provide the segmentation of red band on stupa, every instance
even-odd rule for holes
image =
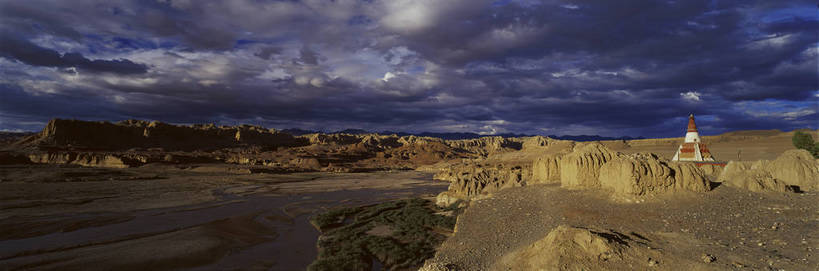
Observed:
[[[695,123],[693,113],[691,116],[690,114],[687,130],[687,132],[697,132],[697,128]]]

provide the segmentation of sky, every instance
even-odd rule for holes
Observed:
[[[815,1],[704,1],[688,0],[666,1],[397,0],[215,1],[172,0],[40,1],[0,0],[0,131],[38,131],[51,118],[106,120],[142,119],[178,123],[254,124],[275,128],[295,128],[330,131],[352,128],[373,131],[507,133],[550,135],[578,135],[672,137],[684,135],[688,114],[695,114],[702,134],[716,134],[735,130],[819,128],[819,12]]]

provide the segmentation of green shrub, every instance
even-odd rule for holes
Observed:
[[[370,270],[374,261],[378,261],[387,269],[404,269],[420,266],[424,260],[434,256],[435,248],[445,240],[445,236],[434,230],[439,229],[453,230],[456,217],[435,214],[442,210],[429,201],[421,199],[406,199],[367,206],[336,209],[314,216],[310,222],[323,233],[318,242],[319,252],[318,259],[309,266],[308,270]],[[387,225],[395,231],[389,236],[375,236],[366,233],[377,225]]]
[[[796,131],[792,138],[792,142],[795,147],[799,149],[803,149],[809,151],[814,157],[819,158],[819,142],[815,142],[810,134],[799,131]]]

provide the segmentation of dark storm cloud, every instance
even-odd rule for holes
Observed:
[[[738,129],[789,129],[818,126],[819,81],[815,3],[807,1],[535,1],[524,0],[374,1],[231,1],[202,3],[184,0],[103,2],[78,0],[69,2],[0,1],[0,30],[8,34],[0,46],[0,62],[5,104],[0,110],[0,124],[15,128],[9,117],[42,121],[50,116],[74,115],[97,119],[121,117],[147,118],[178,122],[247,121],[269,125],[328,129],[363,128],[382,130],[537,133],[542,134],[594,133],[604,135],[678,136],[689,112],[702,115],[701,124],[715,133]],[[75,68],[95,72],[100,76],[73,75],[45,70],[37,67]],[[41,108],[53,100],[53,106],[39,114],[14,104],[31,104]],[[63,102],[81,98],[86,110],[78,110]]]
[[[271,56],[276,55],[281,53],[282,49],[278,47],[275,47],[271,46],[269,47],[265,47],[259,50],[255,55],[261,58],[266,60],[270,59]]]
[[[59,52],[38,46],[32,43],[27,41],[0,36],[0,57],[4,57],[13,60],[17,60],[29,65],[36,66],[54,67],[63,68],[76,68],[83,71],[100,72],[106,72],[120,74],[139,74],[147,72],[148,68],[146,65],[135,63],[126,59],[104,60],[91,60],[78,53],[66,53],[61,55]]]
[[[122,114],[109,103],[84,91],[74,91],[70,93],[33,95],[24,91],[21,87],[7,84],[0,84],[0,122],[14,121],[19,123],[15,129],[37,130],[42,128],[45,122],[51,118],[71,118],[93,120],[123,119],[127,116]]]
[[[308,47],[305,47],[300,50],[300,58],[303,63],[313,65],[317,65],[318,63],[318,58],[317,53],[313,51]]]

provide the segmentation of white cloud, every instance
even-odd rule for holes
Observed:
[[[296,84],[301,85],[306,85],[310,83],[311,79],[310,77],[304,76],[296,76],[294,80]]]
[[[141,88],[144,87],[148,87],[157,83],[159,79],[147,77],[145,78],[132,78],[116,76],[106,75],[108,76],[102,76],[102,80],[109,84],[117,86],[124,86]]]
[[[387,81],[388,81],[392,78],[396,77],[396,74],[391,72],[386,72],[388,73],[385,73],[383,78],[381,79],[386,82]]]
[[[315,87],[321,87],[324,85],[325,81],[324,79],[316,77],[315,77],[311,79],[310,84]]]
[[[793,111],[776,112],[756,111],[750,110],[745,112],[748,114],[755,117],[761,117],[780,118],[785,120],[792,121],[802,117],[811,115],[816,113],[816,110],[812,109],[799,109],[801,110]]]
[[[791,41],[791,34],[781,35],[776,34],[772,34],[763,39],[748,44],[749,47],[756,50],[775,49],[781,48],[790,43]]]
[[[57,92],[59,86],[56,82],[52,81],[40,80],[20,80],[19,84],[26,92],[35,94],[44,93],[53,94]]]
[[[284,69],[280,68],[276,68],[271,70],[267,70],[258,76],[257,77],[258,79],[265,80],[279,80],[289,78],[291,75],[287,73]]]
[[[422,0],[418,1],[398,0],[392,0],[386,2],[387,15],[382,18],[382,24],[388,28],[401,32],[414,32],[423,30],[435,24],[437,20],[436,7],[436,1]]]
[[[680,95],[682,98],[683,99],[690,102],[697,102],[701,101],[701,93],[694,91],[688,91],[690,92],[680,93]]]

